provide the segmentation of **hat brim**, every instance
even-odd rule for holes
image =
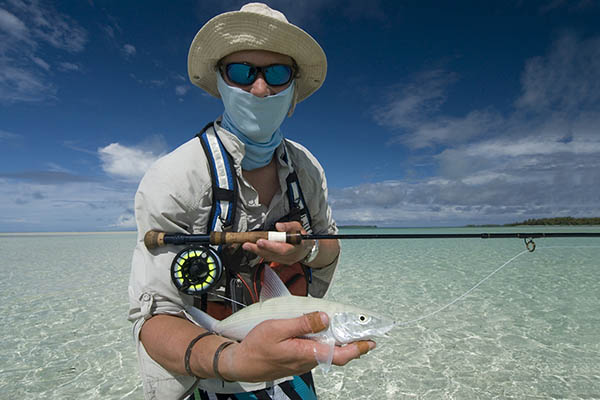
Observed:
[[[307,33],[294,25],[279,20],[274,18],[251,12],[235,11],[218,15],[209,21],[199,30],[191,44],[188,56],[188,74],[192,83],[214,96],[220,98],[216,83],[215,68],[218,61],[229,54],[243,50],[266,50],[290,56],[294,59],[299,69],[299,75],[296,79],[298,102],[307,98],[323,84],[327,69],[327,60],[324,52],[317,42]]]

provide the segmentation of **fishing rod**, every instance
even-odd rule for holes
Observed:
[[[465,238],[498,239],[503,238],[515,238],[524,239],[525,245],[529,252],[534,252],[536,244],[533,239],[551,237],[600,237],[600,232],[563,232],[465,233],[427,234],[408,234],[386,233],[369,234],[365,233],[351,234],[304,234],[298,231],[292,232],[259,231],[245,232],[211,232],[207,234],[194,234],[168,233],[152,230],[145,234],[144,243],[148,250],[152,250],[168,245],[189,245],[174,257],[171,267],[171,277],[172,281],[180,292],[193,296],[199,296],[206,293],[218,284],[223,272],[223,266],[220,256],[210,245],[216,246],[249,242],[256,243],[259,239],[263,239],[294,244],[298,244],[305,240],[340,239],[430,239]]]
[[[260,231],[244,232],[212,232],[208,234],[191,234],[169,233],[151,230],[147,232],[144,239],[144,243],[148,249],[153,249],[170,244],[179,245],[199,244],[208,245],[221,245],[250,242],[255,243],[260,239],[264,239],[292,244],[298,244],[305,240],[340,239],[344,240],[349,239],[433,239],[456,238],[479,238],[483,239],[518,238],[532,241],[536,238],[557,237],[600,237],[600,232],[537,232],[523,233],[519,232],[509,233],[457,233],[435,234],[387,234],[383,233],[371,234],[360,233],[356,234],[303,234],[299,231],[293,232]]]

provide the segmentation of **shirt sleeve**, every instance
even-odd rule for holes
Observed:
[[[151,250],[146,249],[143,241],[147,231],[154,230],[175,233],[194,233],[194,227],[206,226],[210,209],[210,197],[211,193],[209,176],[189,176],[197,173],[197,169],[186,169],[179,163],[184,163],[186,152],[177,150],[152,166],[142,180],[135,196],[135,214],[138,233],[136,246],[133,253],[129,289],[130,306],[128,319],[134,323],[134,337],[137,339],[144,321],[157,314],[179,314],[183,312],[184,303],[191,303],[191,297],[180,294],[171,281],[170,272],[171,263],[181,247],[169,245]]]
[[[325,176],[323,172],[322,179],[323,188],[318,195],[314,196],[318,199],[319,205],[319,211],[316,217],[313,221],[313,225],[315,226],[314,233],[333,234],[338,234],[338,229],[332,216],[331,209],[327,201],[327,189]],[[341,254],[341,243],[340,245],[340,252],[334,260],[329,265],[316,269],[312,269],[312,281],[309,287],[309,292],[311,296],[320,298],[325,296],[333,281],[338,262]]]
[[[305,148],[297,143],[292,142],[295,156],[294,165],[299,177],[300,182],[303,193],[311,218],[313,233],[318,234],[338,234],[338,229],[333,217],[331,208],[328,202],[328,189],[326,176],[324,170],[316,158]],[[324,297],[333,280],[341,252],[341,246],[339,255],[334,259],[332,263],[322,268],[312,269],[312,281],[309,285],[309,294],[314,297]]]

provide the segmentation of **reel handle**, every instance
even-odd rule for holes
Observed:
[[[170,244],[180,245],[187,244],[207,244],[218,245],[249,242],[256,243],[259,239],[263,239],[296,244],[301,243],[303,236],[300,231],[290,233],[269,231],[235,232],[212,232],[208,235],[182,234],[171,234],[159,231],[151,230],[146,233],[144,239],[145,246],[150,250]]]

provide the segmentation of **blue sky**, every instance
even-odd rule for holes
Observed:
[[[267,2],[316,38],[328,56],[328,75],[323,88],[297,107],[294,116],[283,123],[283,134],[306,145],[319,158],[327,173],[333,214],[339,224],[374,224],[382,226],[452,226],[468,224],[507,223],[534,217],[569,216],[600,216],[600,2],[595,0],[497,1],[278,1]],[[133,196],[143,171],[158,157],[182,144],[223,111],[220,102],[190,84],[187,77],[187,52],[192,39],[203,23],[218,13],[239,9],[243,1],[82,1],[0,0],[0,231],[84,231],[133,229]]]

